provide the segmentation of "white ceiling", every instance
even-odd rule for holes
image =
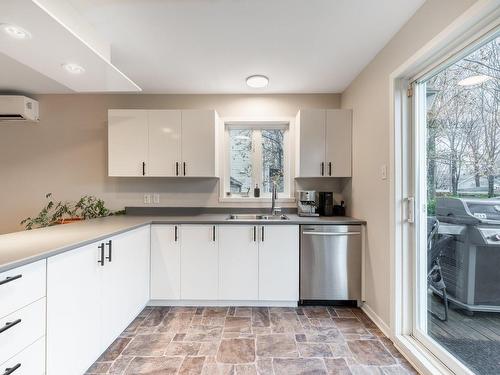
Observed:
[[[111,44],[111,63],[147,93],[245,93],[254,92],[277,93],[303,93],[342,92],[350,83],[422,4],[423,0],[64,0],[74,6],[82,20],[91,25],[99,36]],[[245,78],[253,74],[265,74],[271,79],[267,89],[251,89],[245,86]],[[47,92],[58,92],[57,86],[47,84]]]

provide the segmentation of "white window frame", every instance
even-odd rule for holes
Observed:
[[[292,143],[294,123],[292,118],[257,118],[227,118],[221,119],[221,123],[220,136],[222,140],[222,150],[220,160],[222,173],[220,177],[220,202],[236,202],[240,203],[247,202],[271,202],[271,194],[262,192],[262,177],[261,172],[262,156],[260,132],[253,132],[252,147],[252,164],[260,167],[252,169],[253,176],[252,180],[258,183],[261,193],[259,198],[253,197],[253,186],[249,193],[249,197],[243,197],[236,195],[227,196],[226,192],[230,192],[230,144],[229,129],[284,129],[284,192],[278,193],[278,202],[294,202],[294,176],[291,175],[293,170],[291,163],[293,159],[292,154]]]

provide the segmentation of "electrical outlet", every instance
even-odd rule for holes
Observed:
[[[150,193],[145,193],[144,196],[144,204],[151,204],[152,202],[152,197]]]
[[[158,193],[154,193],[153,196],[153,203],[158,204],[160,203],[160,194]]]

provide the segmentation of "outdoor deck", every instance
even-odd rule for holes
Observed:
[[[465,364],[478,374],[491,375],[495,375],[500,374],[500,313],[475,313],[470,316],[460,310],[455,309],[451,304],[449,311],[448,321],[444,322],[429,314],[429,319],[428,328],[430,336],[458,358]],[[441,315],[444,311],[441,299],[434,297],[430,297],[430,303],[433,311]]]

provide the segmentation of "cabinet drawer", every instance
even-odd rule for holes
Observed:
[[[43,260],[33,263],[7,271],[0,274],[0,318],[4,317],[25,306],[45,296],[46,290],[46,261]]]
[[[10,369],[12,375],[45,375],[45,342],[44,338],[41,338],[21,352],[0,365],[0,374],[4,374]]]
[[[47,299],[43,298],[5,317],[0,319],[0,363],[4,362],[18,353],[45,335],[45,322],[46,300]]]

